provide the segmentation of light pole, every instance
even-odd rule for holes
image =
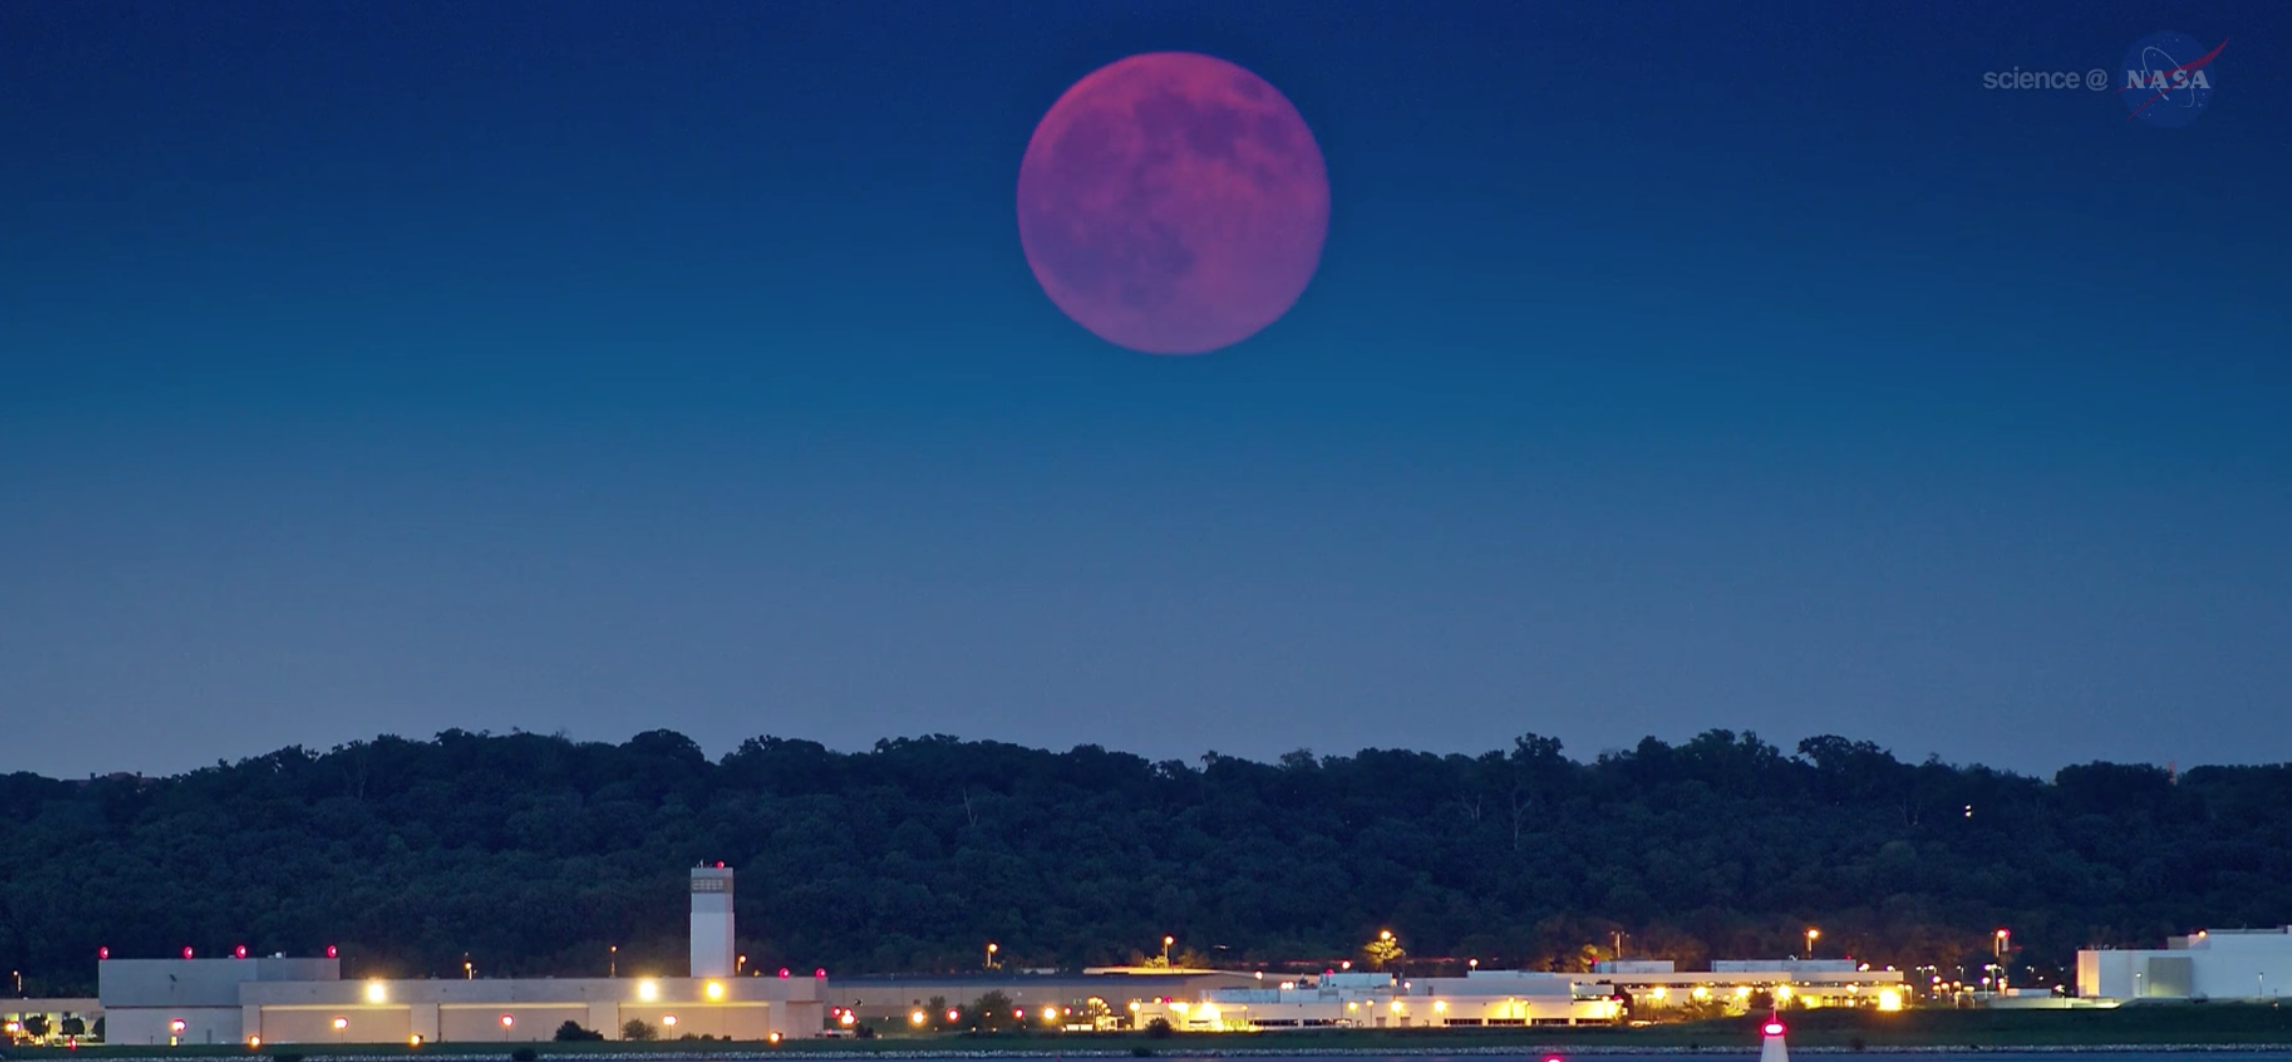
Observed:
[[[474,980],[474,965],[466,956],[463,964],[465,972],[465,980]]]
[[[999,943],[990,942],[986,945],[984,965],[986,969],[994,969],[998,964],[996,957],[999,951]]]
[[[1170,935],[1165,935],[1162,942],[1161,964],[1165,967],[1170,966],[1169,955],[1169,951],[1174,942],[1174,936]]]
[[[1814,957],[1815,941],[1821,936],[1819,928],[1810,927],[1805,931],[1806,947],[1806,958],[1812,961]]]
[[[617,978],[617,945],[609,945],[609,978]]]

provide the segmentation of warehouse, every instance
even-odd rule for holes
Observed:
[[[2187,936],[2169,938],[2165,949],[2080,950],[2077,969],[2078,996],[2102,1000],[2280,1000],[2292,992],[2292,925],[2265,929],[2206,929]]]
[[[828,989],[825,972],[764,978],[734,976],[733,871],[719,864],[691,871],[691,976],[676,978],[401,980],[344,980],[338,958],[245,957],[102,960],[98,968],[99,992],[107,1043],[145,1045],[214,1044],[504,1042],[548,1040],[567,1022],[618,1039],[629,1021],[640,1021],[668,1040],[688,1035],[750,1040],[819,1036]]]

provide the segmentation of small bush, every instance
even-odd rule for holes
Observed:
[[[650,1041],[655,1039],[657,1034],[653,1026],[640,1019],[633,1018],[624,1023],[621,1030],[622,1039],[632,1041]]]
[[[1160,1018],[1155,1018],[1147,1026],[1145,1032],[1150,1039],[1168,1039],[1174,1035],[1174,1030],[1167,1020]]]
[[[570,1019],[559,1026],[554,1035],[556,1041],[567,1042],[600,1041],[604,1039],[603,1033],[590,1030]]]

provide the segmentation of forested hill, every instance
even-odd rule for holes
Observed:
[[[616,745],[453,731],[426,742],[386,737],[317,754],[297,747],[172,778],[59,781],[21,774],[0,779],[0,954],[34,992],[89,988],[99,945],[127,956],[341,948],[351,975],[458,976],[465,954],[480,975],[603,975],[614,945],[621,974],[683,971],[686,867],[720,859],[738,868],[741,943],[753,966],[863,971],[976,968],[990,939],[1008,966],[1080,966],[1158,954],[1166,932],[1184,953],[1218,964],[1335,960],[1390,926],[1418,968],[1440,956],[1567,969],[1622,942],[1637,957],[1774,956],[1802,951],[1806,926],[1821,926],[1818,952],[1907,967],[1989,956],[1993,929],[2009,925],[2031,977],[2060,971],[2083,944],[2148,944],[2193,927],[2279,924],[2292,919],[2292,768],[2072,766],[2046,781],[1975,767],[1904,763],[1871,744],[1818,736],[1787,751],[1726,730],[1574,762],[1554,740],[1530,736],[1479,757],[1373,750],[1342,758],[1292,753],[1272,765],[1211,754],[1190,765],[1084,747],[1063,753],[940,737],[893,740],[851,755],[799,740],[757,739],[713,763],[685,736],[657,730]]]

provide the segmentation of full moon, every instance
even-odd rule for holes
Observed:
[[[1203,354],[1243,341],[1268,326],[1293,307],[1317,269],[1328,229],[1329,191],[1324,158],[1302,116],[1282,94],[1257,75],[1224,60],[1189,52],[1135,55],[1096,70],[1068,89],[1038,123],[1022,160],[1017,188],[1019,235],[1030,269],[1052,302],[1075,322],[1109,342],[1148,354]]]

